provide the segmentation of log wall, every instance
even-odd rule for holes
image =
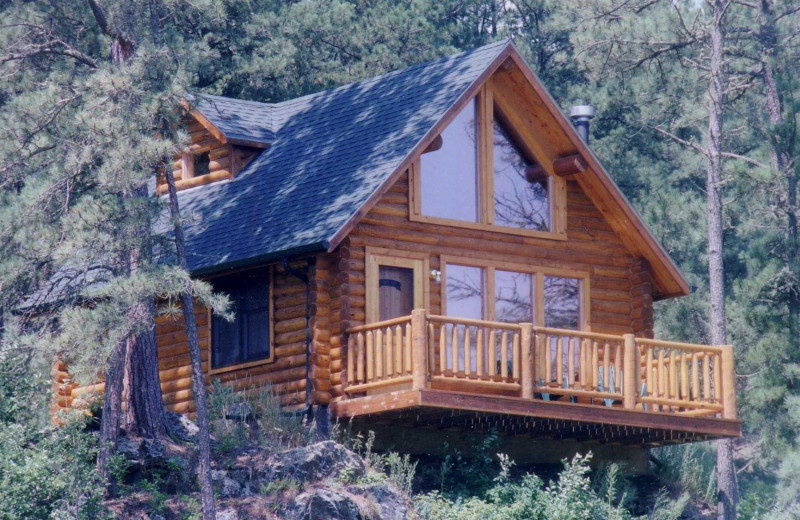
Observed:
[[[208,385],[216,378],[240,392],[269,382],[286,406],[302,406],[305,402],[306,373],[306,287],[302,281],[284,271],[281,266],[273,266],[274,342],[275,361],[260,365],[208,375],[210,346],[210,311],[198,305],[195,315],[198,327],[198,337]],[[191,388],[192,382],[190,360],[183,316],[179,314],[156,316],[156,332],[160,378],[165,408],[180,413],[194,413],[195,407]],[[327,264],[324,260],[309,269],[311,288],[311,311],[320,310],[319,316],[311,320],[312,342],[312,395],[322,404],[330,400],[329,347],[329,323],[326,314],[328,306]],[[84,408],[90,396],[102,395],[104,383],[84,386],[74,383],[64,363],[59,361],[53,365],[53,413],[70,408]],[[304,260],[292,266],[305,271],[306,265]],[[322,281],[317,282],[315,273],[323,273]]]
[[[339,286],[331,288],[331,307],[338,307],[339,322],[331,331],[331,344],[340,345],[343,341],[343,328],[364,324],[366,316],[365,285],[365,266],[366,246],[425,253],[429,256],[430,268],[441,270],[441,255],[466,256],[500,262],[510,262],[540,267],[568,269],[590,273],[590,301],[589,318],[592,331],[610,334],[634,333],[639,336],[652,337],[652,278],[647,262],[632,255],[596,207],[575,181],[567,182],[567,241],[535,238],[413,221],[409,220],[409,176],[405,173],[364,217],[334,253],[339,271],[336,275]],[[342,363],[331,367],[332,396],[336,399],[343,397],[343,368],[348,365],[345,358]],[[430,300],[427,306],[432,314],[441,314],[441,283],[430,279]]]

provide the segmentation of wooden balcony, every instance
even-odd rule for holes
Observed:
[[[737,420],[732,346],[709,346],[541,327],[431,315],[421,308],[409,316],[348,329],[346,397],[333,405],[333,411],[339,418],[441,428],[493,428],[514,434],[651,445],[741,436],[741,422]]]

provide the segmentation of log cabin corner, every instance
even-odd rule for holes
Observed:
[[[192,144],[173,162],[182,209],[198,216],[186,229],[190,270],[231,296],[236,317],[231,324],[200,308],[197,315],[206,375],[240,390],[270,382],[288,408],[318,407],[332,417],[371,429],[392,428],[392,432],[455,432],[493,429],[510,438],[525,439],[516,452],[534,451],[530,438],[541,446],[578,445],[639,447],[739,436],[732,347],[688,344],[653,338],[653,301],[689,294],[687,281],[510,42],[501,42],[328,91],[274,104],[202,95],[187,98],[187,124]],[[190,366],[182,319],[160,317],[156,325],[160,374],[165,404],[172,411],[193,413]],[[103,384],[81,387],[72,382],[63,364],[54,368],[56,408],[69,408]],[[157,179],[157,194],[165,192],[164,179]]]

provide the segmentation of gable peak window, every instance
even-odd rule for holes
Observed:
[[[566,199],[565,180],[534,166],[542,163],[533,153],[534,146],[530,144],[530,135],[516,127],[510,121],[520,124],[519,118],[508,118],[495,103],[490,85],[486,84],[455,116],[421,155],[418,162],[412,168],[413,195],[411,203],[411,219],[440,224],[551,238],[565,239],[565,219],[563,215]]]

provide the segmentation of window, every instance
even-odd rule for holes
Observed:
[[[421,170],[426,173],[421,179],[422,187],[421,209],[423,215],[470,222],[478,222],[479,209],[478,190],[477,145],[477,123],[476,104],[473,99],[456,117],[441,134],[442,141],[441,148],[421,155]]]
[[[431,146],[421,154],[419,161],[411,167],[413,191],[410,210],[411,220],[540,237],[565,239],[566,220],[562,214],[566,205],[566,180],[548,173],[531,151],[537,147],[529,144],[530,138],[526,139],[493,102],[490,86],[486,84],[479,94],[468,103],[443,130]]]
[[[184,152],[182,159],[182,175],[181,180],[185,180],[204,175],[210,173],[210,152],[206,151],[207,152],[196,153]]]
[[[588,330],[589,325],[586,313],[588,306],[589,277],[587,273],[576,272],[569,275],[563,274],[558,270],[506,263],[496,266],[491,263],[469,259],[443,258],[443,283],[442,296],[445,313],[449,316],[514,323],[532,323],[538,326],[575,330]]]
[[[215,291],[223,292],[229,296],[231,303],[231,310],[234,314],[234,320],[229,322],[218,316],[212,316],[211,333],[211,371],[271,361],[273,356],[271,333],[272,324],[271,283],[269,271],[250,271],[212,280]]]

